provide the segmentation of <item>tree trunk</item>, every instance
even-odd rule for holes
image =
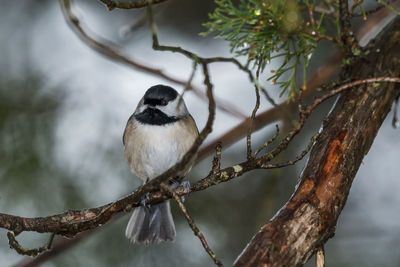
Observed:
[[[381,125],[391,108],[393,100],[400,94],[400,85],[392,83],[362,85],[350,89],[340,96],[333,110],[324,121],[321,135],[312,149],[308,163],[302,174],[301,179],[292,197],[271,221],[265,225],[253,238],[235,262],[235,266],[299,266],[304,264],[319,247],[323,246],[326,241],[334,235],[337,220],[345,204],[353,180],[364,157],[368,152]],[[365,78],[382,76],[399,77],[400,71],[400,23],[394,23],[385,33],[378,37],[376,43],[369,47],[369,54],[363,58],[358,59],[348,68],[343,76],[352,80],[361,80]]]

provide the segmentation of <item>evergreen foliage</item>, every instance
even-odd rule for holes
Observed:
[[[321,39],[334,39],[324,35],[323,23],[325,18],[324,14],[317,14],[315,19],[313,9],[316,1],[272,0],[268,1],[254,0],[240,0],[237,5],[231,0],[216,0],[217,8],[209,15],[210,21],[204,24],[208,30],[201,35],[206,35],[216,31],[216,37],[223,38],[230,42],[231,51],[237,56],[246,56],[248,65],[256,66],[261,63],[262,70],[272,59],[281,58],[280,68],[272,71],[272,75],[268,79],[274,84],[278,84],[282,89],[282,93],[287,92],[290,99],[300,90],[296,84],[299,74],[303,74],[302,83],[305,90],[306,70],[318,44]]]

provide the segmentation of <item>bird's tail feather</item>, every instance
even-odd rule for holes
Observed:
[[[131,217],[127,226],[125,235],[132,243],[143,244],[157,244],[163,241],[173,241],[175,237],[175,227],[170,209],[170,205],[169,201],[165,201],[158,204],[152,205],[148,207],[142,206],[136,207]]]

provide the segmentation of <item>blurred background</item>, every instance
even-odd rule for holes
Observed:
[[[123,157],[122,134],[127,120],[148,87],[160,83],[171,85],[181,92],[183,88],[129,68],[103,57],[85,45],[66,24],[57,1],[3,0],[0,10],[0,212],[28,217],[52,215],[66,210],[99,206],[117,199],[131,192],[140,185],[139,181],[129,170]],[[338,222],[336,236],[325,245],[327,266],[400,266],[398,248],[400,244],[400,193],[399,171],[396,167],[400,157],[400,132],[391,127],[392,114],[390,112],[356,177],[346,206]],[[252,237],[290,197],[305,163],[305,159],[295,166],[277,170],[254,171],[231,181],[188,196],[185,204],[214,251],[226,266],[230,266]],[[130,215],[121,216],[68,250],[46,262],[44,266],[213,266],[212,262],[187,224],[176,205],[172,204],[178,235],[175,242],[146,247],[132,245],[124,236],[125,228]],[[142,23],[146,10],[115,10],[110,12],[98,1],[76,1],[73,10],[89,32],[117,43],[131,57],[143,63],[156,67],[177,78],[188,79],[192,69],[192,63],[181,55],[164,52],[154,52],[151,48],[151,36],[146,23]],[[170,0],[156,8],[160,44],[178,45],[204,56],[229,56],[229,44],[221,40],[197,35],[205,29],[200,25],[207,21],[207,15],[215,7],[213,1]],[[250,115],[255,102],[254,88],[249,84],[247,76],[232,65],[219,63],[211,66],[212,81],[215,86],[215,95],[246,116]],[[320,127],[322,118],[327,114],[334,100],[318,108],[304,129],[280,159],[292,159],[306,147],[309,139]],[[184,99],[200,130],[204,126],[207,116],[207,103],[188,91]],[[242,118],[218,110],[214,130],[206,144],[241,122]],[[5,230],[0,229],[0,266],[13,266],[25,258],[9,248]],[[222,166],[229,166],[246,159],[244,138],[231,147],[223,147]],[[17,237],[23,246],[31,248],[46,244],[49,234],[24,233]],[[211,156],[198,164],[187,177],[192,182],[206,176],[211,166]],[[322,44],[313,58],[310,74],[332,53],[332,46]],[[253,135],[255,148],[274,134],[275,125],[271,124]],[[279,89],[265,82],[265,86],[278,102],[285,101],[285,97],[279,98]],[[200,71],[194,78],[194,85],[204,90]],[[270,104],[262,98],[260,113],[270,108]],[[277,66],[272,62],[264,72],[265,81],[270,69]],[[135,24],[135,32],[128,31]],[[313,260],[307,266],[315,266]]]

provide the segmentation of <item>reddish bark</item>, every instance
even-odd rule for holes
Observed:
[[[334,233],[337,220],[346,202],[351,185],[364,156],[368,152],[383,121],[390,110],[393,100],[400,94],[399,85],[391,84],[370,84],[355,87],[340,96],[333,110],[324,121],[321,135],[311,151],[309,160],[294,194],[280,212],[256,234],[236,261],[234,266],[299,266],[305,263]],[[382,36],[378,37],[375,45],[370,48],[368,56],[355,62],[345,76],[355,80],[384,75],[400,77],[400,23],[396,24]]]

